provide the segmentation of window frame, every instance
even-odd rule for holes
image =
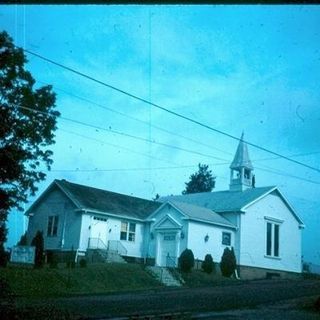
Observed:
[[[135,242],[136,238],[136,223],[132,222],[125,221],[121,221],[120,230],[120,241],[122,241]],[[124,225],[126,226],[124,231],[123,227]]]
[[[281,259],[280,250],[280,233],[281,225],[283,221],[275,219],[269,219],[265,218],[266,222],[265,233],[265,257],[269,258],[280,259]]]
[[[228,246],[231,246],[231,239],[232,235],[231,232],[223,231],[222,234],[222,243],[221,241],[222,245]],[[225,243],[224,239],[225,241],[225,236],[228,236],[229,238],[228,244],[226,243]]]
[[[59,215],[50,215],[49,217],[48,215],[47,230],[47,237],[57,237],[58,235],[59,217]]]

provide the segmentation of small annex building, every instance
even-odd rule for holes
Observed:
[[[127,259],[163,266],[176,267],[181,252],[187,248],[192,250],[196,259],[203,260],[206,254],[211,254],[215,262],[220,262],[225,247],[233,247],[236,255],[239,273],[242,278],[263,277],[268,273],[301,273],[301,232],[304,225],[295,211],[276,186],[264,187],[255,187],[254,169],[249,157],[247,146],[242,135],[233,161],[230,166],[230,185],[229,190],[164,197],[156,201],[152,201],[99,189],[62,180],[54,180],[51,184],[30,207],[25,214],[30,218],[26,237],[31,240],[38,230],[43,232],[46,251],[61,253],[71,251],[76,252],[76,257],[83,256],[90,250],[112,251]]]

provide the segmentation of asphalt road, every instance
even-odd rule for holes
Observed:
[[[166,289],[154,291],[88,296],[77,296],[61,298],[39,299],[27,302],[34,304],[49,304],[59,308],[65,309],[84,318],[106,319],[111,318],[128,316],[134,319],[149,319],[153,315],[168,314],[167,319],[178,318],[190,318],[190,314],[196,314],[204,313],[255,307],[259,305],[277,303],[283,300],[320,295],[320,280],[304,280],[267,280],[244,282],[237,282],[230,285],[201,288],[184,289],[186,288],[172,289]],[[20,303],[28,303],[21,299]]]

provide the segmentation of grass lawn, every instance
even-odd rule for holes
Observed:
[[[45,267],[41,269],[36,269],[25,267],[20,267],[10,266],[0,269],[0,277],[6,279],[10,286],[12,293],[19,296],[32,297],[38,297],[61,296],[77,294],[96,294],[123,291],[142,290],[161,287],[158,281],[148,274],[141,265],[135,264],[117,264],[90,264],[85,268],[81,268],[77,267],[73,269],[62,266],[56,269]]]
[[[210,274],[203,272],[205,271],[199,270],[192,270],[192,272],[188,273],[182,273],[181,275],[185,282],[185,286],[193,288],[194,287],[204,287],[211,286],[228,284],[239,283],[240,281],[233,278],[226,278],[214,272]]]

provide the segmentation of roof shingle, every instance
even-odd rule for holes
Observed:
[[[119,215],[140,219],[144,219],[159,207],[161,203],[154,201],[147,200],[135,197],[117,193],[82,185],[69,182],[65,180],[55,180],[55,183],[67,193],[77,204],[78,202],[82,209],[88,209]]]
[[[192,204],[198,206],[207,208],[219,213],[226,212],[239,211],[246,205],[250,203],[269,191],[274,188],[274,185],[269,187],[252,188],[242,191],[230,191],[228,190],[224,191],[210,192],[198,193],[183,195],[163,197],[159,201],[178,201],[187,203]]]
[[[206,221],[214,224],[223,225],[235,228],[235,226],[231,222],[215,212],[209,209],[191,204],[183,202],[176,201],[174,200],[170,200],[169,203],[173,205],[191,219],[195,220]]]

